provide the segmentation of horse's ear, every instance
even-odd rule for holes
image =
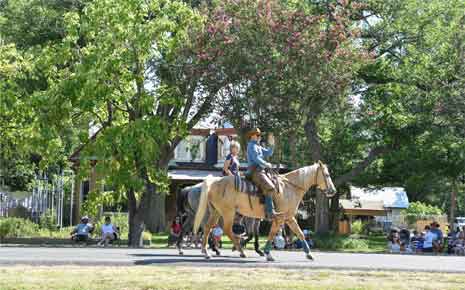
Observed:
[[[323,166],[323,164],[321,160],[318,160],[318,164],[321,166]]]

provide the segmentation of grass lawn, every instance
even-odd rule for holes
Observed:
[[[463,289],[465,284],[465,274],[435,274],[404,272],[369,272],[316,270],[304,269],[300,270],[236,268],[176,267],[159,267],[147,266],[125,267],[79,267],[75,266],[45,267],[15,266],[0,268],[0,289],[5,290],[29,289],[66,290],[110,290],[125,289],[129,290],[168,289],[213,289],[217,290],[230,289],[354,289]]]

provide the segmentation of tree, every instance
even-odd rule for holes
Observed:
[[[330,111],[344,103],[344,99],[359,61],[366,58],[363,52],[355,48],[354,44],[357,34],[349,17],[353,10],[360,8],[358,4],[345,1],[332,1],[324,3],[300,3],[276,1],[224,1],[210,11],[209,19],[221,19],[229,24],[221,31],[225,42],[229,44],[223,52],[222,63],[226,72],[235,75],[236,84],[223,91],[223,108],[221,112],[240,129],[258,125],[266,130],[275,131],[281,135],[285,132],[296,133],[296,128],[304,129],[311,161],[323,160],[323,156],[318,126],[323,112]],[[322,193],[318,193],[316,231],[325,232],[329,230],[327,215],[329,201]]]
[[[68,121],[75,126],[85,123],[98,131],[92,141],[87,134],[81,136],[81,142],[88,145],[81,151],[81,158],[97,159],[97,170],[115,190],[123,192],[127,195],[130,223],[129,243],[133,246],[137,246],[145,224],[149,223],[150,211],[157,211],[158,220],[152,226],[153,231],[165,231],[164,195],[167,191],[167,167],[176,146],[196,123],[209,111],[215,100],[215,95],[224,85],[225,81],[214,65],[215,51],[203,34],[202,17],[183,3],[176,1],[108,1],[93,2],[85,6],[83,14],[73,12],[65,14],[66,32],[62,42],[47,49],[44,57],[37,61],[50,72],[49,89],[36,93],[35,98],[41,99],[41,121],[50,120],[56,130]],[[207,60],[203,57],[204,51],[212,52]]]

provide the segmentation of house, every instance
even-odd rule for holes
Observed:
[[[373,217],[383,217],[387,215],[388,210],[384,207],[384,203],[381,201],[377,201],[354,199],[350,200],[344,199],[339,200],[339,205],[344,217],[339,223],[339,228],[338,232],[341,234],[349,234],[351,231],[351,225],[354,218],[360,218],[368,220]]]
[[[385,230],[394,227],[404,226],[404,220],[401,214],[402,210],[409,208],[409,200],[406,192],[404,188],[400,187],[369,188],[362,188],[351,186],[350,188],[350,192],[352,200],[359,200],[363,203],[370,202],[382,202],[384,208],[386,213],[385,215],[376,215],[375,218],[376,222],[381,223]]]

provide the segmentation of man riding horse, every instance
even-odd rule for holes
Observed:
[[[266,219],[271,220],[280,214],[275,210],[276,200],[278,194],[275,185],[267,174],[266,169],[272,168],[272,164],[266,161],[265,159],[273,154],[273,147],[268,148],[262,147],[259,142],[261,137],[261,132],[259,128],[256,128],[246,133],[249,140],[247,150],[248,170],[246,174],[255,184],[261,190],[265,197],[265,215]],[[272,146],[275,144],[268,144]]]

